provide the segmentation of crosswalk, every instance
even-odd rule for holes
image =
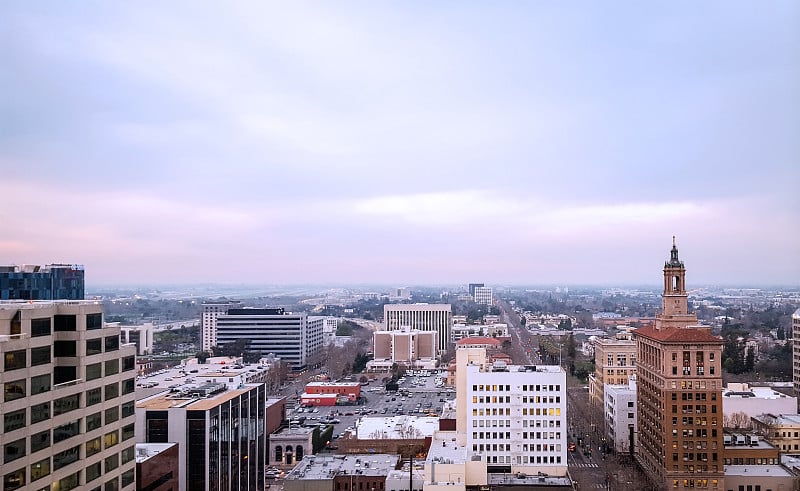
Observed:
[[[596,463],[569,463],[569,467],[586,468],[596,468],[600,466]]]

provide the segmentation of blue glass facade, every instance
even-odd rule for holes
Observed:
[[[83,300],[85,295],[84,274],[83,267],[78,265],[49,265],[44,267],[34,266],[19,267],[15,266],[0,266],[0,300]]]

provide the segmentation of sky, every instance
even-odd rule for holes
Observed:
[[[644,2],[619,0],[610,2],[370,2],[39,2],[11,1],[0,4],[0,230],[0,264],[83,263],[88,284],[246,284],[380,283],[405,285],[481,282],[488,284],[659,284],[674,234],[691,284],[800,285],[800,2]]]

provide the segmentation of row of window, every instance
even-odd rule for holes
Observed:
[[[80,434],[81,421],[79,419],[57,427],[52,430],[48,430],[30,435],[30,453],[32,454]],[[27,455],[27,438],[22,438],[8,443],[3,446],[3,463],[7,464]],[[102,438],[104,448],[110,448],[123,441],[129,440],[134,437],[134,423],[122,427],[120,439],[120,430],[116,430],[106,433]],[[53,468],[57,470],[77,460],[80,455],[80,445],[78,445],[54,455],[53,460]],[[101,436],[86,442],[86,458],[101,451]],[[100,427],[100,412],[86,418],[86,424],[87,432]]]
[[[30,394],[27,390],[27,380],[23,379],[4,383],[4,401],[8,402],[31,395],[39,394],[51,391],[51,374],[46,374],[30,378]],[[58,383],[75,380],[74,367],[56,367],[54,374]],[[106,400],[120,396],[120,383],[115,382],[104,387]],[[131,378],[121,381],[122,393],[124,395],[135,391],[135,379]],[[99,402],[100,388],[87,391],[87,406]],[[99,363],[94,371],[87,366],[87,380],[93,380],[102,377]],[[75,395],[55,400],[57,406],[66,400],[72,401]],[[91,400],[96,402],[89,402],[89,393],[95,394]],[[61,372],[68,374],[61,376],[62,380],[58,380]],[[117,359],[112,361],[117,363]]]
[[[79,447],[74,447],[54,456],[51,465],[51,459],[49,458],[31,464],[28,470],[29,481],[26,481],[26,468],[21,468],[4,476],[3,491],[12,491],[50,475],[51,472],[59,469],[77,460],[76,456],[79,452]],[[86,485],[103,476],[102,467],[106,473],[133,460],[135,454],[133,446],[122,451],[120,455],[115,454],[99,462],[92,464],[85,469]],[[91,491],[116,491],[134,483],[135,479],[134,469],[132,468],[122,473],[120,477],[106,482],[102,487],[96,487]],[[53,488],[62,491],[69,491],[80,486],[80,470],[54,483]],[[38,491],[50,491],[52,485],[48,484]]]
[[[51,346],[31,348],[30,353],[31,367],[50,363],[53,357],[77,357],[77,341],[71,340],[58,340],[53,343],[51,356]],[[120,345],[118,336],[106,336],[108,337],[90,339],[86,341],[86,355],[93,355],[103,353],[103,340],[105,343],[105,352],[117,351]],[[9,371],[27,368],[28,364],[27,350],[17,350],[4,353],[4,370]],[[130,369],[134,368],[129,360]]]
[[[472,387],[473,392],[481,391],[498,392],[500,391],[511,392],[511,385],[494,385],[474,384]],[[560,392],[560,385],[522,385],[522,392],[532,391],[539,392],[548,391],[552,392],[553,391]]]

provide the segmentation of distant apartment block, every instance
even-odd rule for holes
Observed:
[[[337,317],[323,317],[323,344],[327,345],[335,342],[338,325],[341,319]]]
[[[3,477],[3,489],[62,490],[76,489],[97,490],[133,490],[135,486],[134,394],[135,388],[135,346],[121,345],[119,327],[104,326],[102,306],[100,302],[78,301],[0,301],[0,350],[3,354],[3,364],[0,371],[4,392],[0,408],[3,418],[3,430],[0,439],[4,455],[0,473]]]
[[[436,304],[419,303],[415,304],[384,304],[384,330],[395,331],[408,327],[413,330],[426,331],[433,331],[437,333],[436,342],[436,351],[441,352],[446,350],[451,342],[452,314],[451,304]]]
[[[605,402],[604,406],[605,426],[606,436],[613,445],[615,452],[627,454],[635,449],[635,439],[637,432],[636,387],[635,376],[631,376],[629,384],[623,385],[614,385],[606,384],[604,392]]]
[[[392,289],[390,295],[389,295],[391,299],[404,300],[411,300],[411,291],[409,287],[400,287]]]
[[[475,303],[483,305],[493,305],[493,291],[491,287],[480,286],[474,288],[473,299]]]
[[[468,285],[469,295],[470,297],[474,298],[476,288],[484,287],[486,285],[483,283],[471,283]]]
[[[241,303],[237,301],[209,301],[203,303],[203,307],[201,323],[202,350],[210,353],[212,347],[217,345],[217,318],[221,315],[227,314],[229,308],[241,308]]]
[[[162,392],[136,401],[136,442],[149,444],[162,443],[178,443],[179,491],[212,490],[233,491],[237,490],[264,489],[264,469],[266,464],[268,431],[267,426],[267,404],[265,384],[242,384],[235,389],[230,389],[223,383],[207,383],[189,388],[185,387],[177,392]]]
[[[431,369],[435,368],[436,356],[436,333],[432,331],[420,331],[406,328],[398,331],[377,331],[373,333],[374,347],[374,357],[368,364],[368,368],[374,371],[380,369],[389,370],[394,363],[408,367]]]
[[[8,266],[0,266],[0,300],[83,300],[85,295],[84,276],[84,270],[82,265],[52,264],[43,266],[36,265]]]
[[[323,342],[324,317],[310,317],[305,313],[287,313],[281,308],[274,309],[264,308],[230,308],[225,315],[217,315],[217,341],[220,346],[242,339],[249,341],[251,350],[259,352],[264,356],[273,354],[291,365],[292,370],[302,370],[308,365],[309,359],[320,352]]]
[[[612,338],[596,338],[594,342],[595,364],[595,372],[589,378],[590,403],[597,407],[602,407],[604,399],[604,385],[608,384],[615,385],[627,385],[630,377],[636,373],[636,344],[629,333],[621,333]]]

